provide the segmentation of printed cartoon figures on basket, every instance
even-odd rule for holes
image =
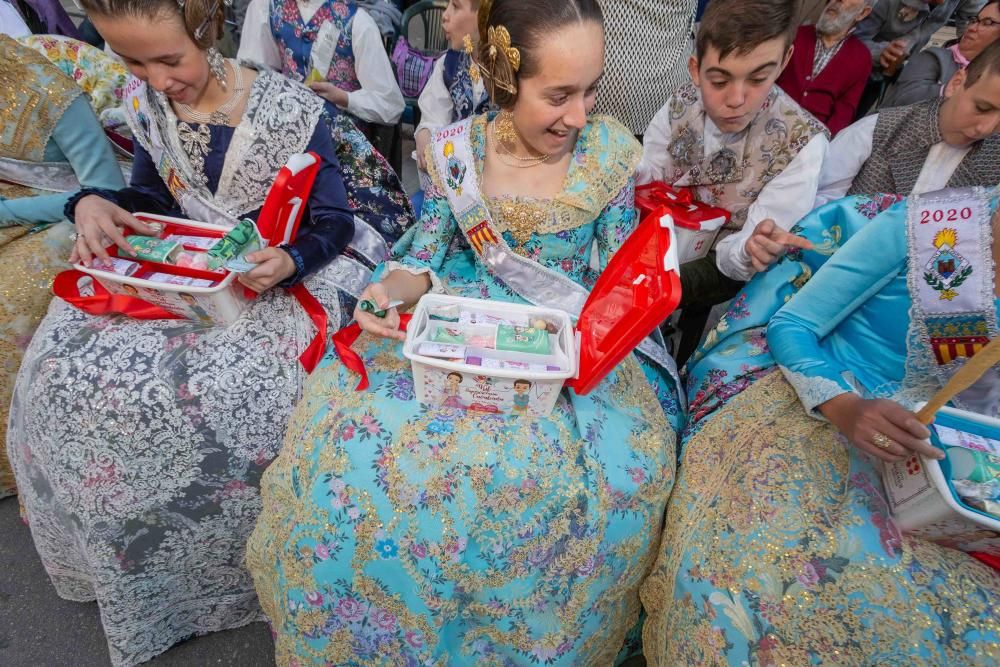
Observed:
[[[451,372],[446,377],[443,395],[442,407],[464,409],[466,406],[462,403],[460,393],[460,386],[463,380],[462,374],[458,372]]]
[[[514,391],[513,400],[512,413],[518,415],[523,415],[527,413],[530,399],[529,392],[532,386],[532,382],[524,379],[517,379],[513,385]]]

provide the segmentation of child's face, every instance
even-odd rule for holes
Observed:
[[[473,7],[473,0],[449,0],[448,5],[443,15],[442,25],[449,42],[450,48],[458,50],[463,49],[463,40],[466,35],[470,36],[473,43],[477,43],[479,38],[478,32],[477,9]]]
[[[725,133],[740,132],[746,128],[761,108],[791,54],[791,47],[787,48],[783,38],[777,38],[763,43],[747,54],[741,54],[735,51],[720,60],[718,49],[710,44],[700,62],[694,55],[689,59],[689,71],[695,85],[699,87],[706,113],[720,130]]]
[[[519,382],[514,384],[514,390],[516,394],[523,394],[527,393],[530,387],[528,384]]]

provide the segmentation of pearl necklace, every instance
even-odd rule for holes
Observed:
[[[489,127],[490,133],[494,146],[494,151],[500,161],[505,165],[516,168],[528,168],[539,165],[547,161],[551,156],[551,154],[544,154],[536,156],[523,157],[515,154],[502,143],[496,136],[495,127],[491,124]],[[511,162],[504,158],[508,156],[519,162]]]
[[[235,73],[235,84],[231,96],[219,107],[214,111],[208,113],[195,110],[191,106],[182,103],[178,104],[179,109],[194,122],[202,124],[229,125],[230,121],[230,113],[241,99],[244,88],[244,78],[242,68],[230,59],[227,59],[226,63],[230,64]]]

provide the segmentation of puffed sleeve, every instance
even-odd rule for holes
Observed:
[[[905,268],[907,256],[905,225],[906,217],[897,207],[882,214],[884,218],[869,223],[839,249],[789,302],[774,315],[767,329],[768,343],[780,368],[797,393],[805,408],[811,413],[820,405],[841,394],[856,391],[843,375],[848,371],[821,346],[820,342],[869,299],[879,292]],[[812,215],[839,215],[839,203],[833,203]]]
[[[125,186],[122,173],[98,120],[84,95],[79,95],[66,110],[54,129],[51,141],[70,165],[82,187],[87,187],[117,190]],[[62,220],[64,208],[73,193],[60,193],[0,201],[0,222],[16,222],[20,224],[52,223]]]

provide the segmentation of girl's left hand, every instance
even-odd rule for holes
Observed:
[[[348,93],[329,82],[314,82],[309,84],[309,87],[320,96],[338,106],[345,108],[348,106]]]
[[[259,293],[266,290],[296,274],[296,265],[290,254],[279,248],[269,247],[246,256],[247,261],[258,264],[258,266],[249,272],[241,275],[238,280],[247,287]]]

